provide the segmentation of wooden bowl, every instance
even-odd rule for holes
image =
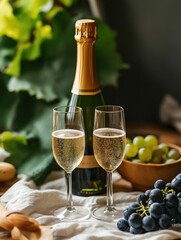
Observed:
[[[166,183],[170,182],[177,174],[181,172],[181,158],[180,158],[174,162],[170,163],[160,164],[155,164],[135,163],[127,160],[123,160],[123,161],[117,170],[121,175],[122,177],[132,183],[134,189],[136,190],[145,191],[148,189],[152,189],[154,186],[155,181],[159,179],[163,179]],[[181,154],[181,147],[178,146],[173,144],[167,144],[169,147],[175,149]]]

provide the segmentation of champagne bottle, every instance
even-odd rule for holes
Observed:
[[[97,163],[93,154],[93,131],[94,115],[95,107],[99,106],[104,104],[104,100],[98,83],[95,66],[95,42],[97,38],[97,26],[96,21],[88,19],[83,19],[77,21],[75,25],[75,39],[77,42],[77,63],[75,76],[73,86],[71,92],[71,96],[69,100],[69,106],[78,106],[82,107],[83,111],[85,128],[85,140],[86,144],[84,157],[82,161],[78,167],[73,171],[72,178],[72,183],[73,193],[77,195],[84,196],[89,196],[101,194],[106,192],[106,173]]]

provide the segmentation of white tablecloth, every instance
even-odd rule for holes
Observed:
[[[58,240],[95,240],[99,239],[104,240],[140,240],[144,239],[151,240],[162,240],[181,239],[181,225],[179,224],[173,226],[168,230],[161,230],[140,235],[133,235],[129,233],[119,231],[116,226],[116,223],[108,223],[97,220],[89,216],[89,218],[80,222],[61,222],[55,216],[58,208],[61,208],[66,205],[66,186],[64,176],[64,172],[52,172],[43,185],[39,187],[36,186],[34,182],[24,175],[20,175],[20,180],[9,189],[1,198],[1,203],[7,210],[12,211],[18,210],[29,216],[34,217],[40,224],[51,225],[53,233],[53,239]],[[138,192],[134,192],[128,193],[126,192],[114,193],[114,203],[122,208],[122,211],[133,202],[135,201]],[[106,196],[90,197],[87,198],[83,197],[73,196],[74,205],[78,205],[86,207],[90,210],[93,204],[106,204]],[[118,178],[118,175],[114,174],[114,178]]]

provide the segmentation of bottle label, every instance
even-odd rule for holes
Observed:
[[[94,155],[84,155],[82,162],[79,164],[77,168],[95,168],[100,167],[95,158]]]

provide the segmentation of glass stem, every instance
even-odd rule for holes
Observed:
[[[74,210],[73,206],[72,195],[72,173],[70,172],[71,173],[66,173],[67,177],[67,208],[69,211],[73,211]]]
[[[112,211],[113,209],[113,192],[112,177],[112,172],[107,172],[107,209],[108,211]]]

